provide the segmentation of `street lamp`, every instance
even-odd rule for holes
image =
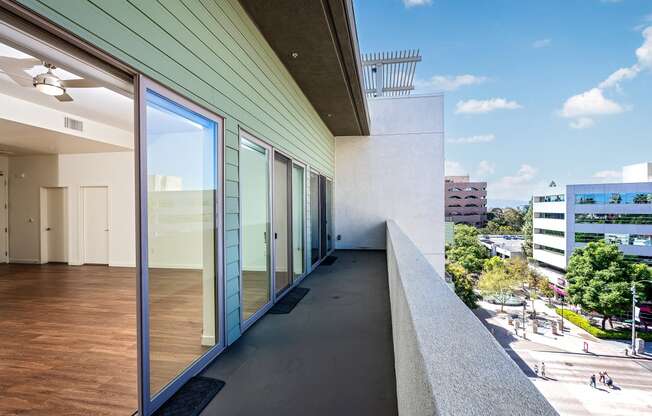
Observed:
[[[632,320],[631,318],[632,332],[631,347],[632,355],[636,355],[635,343],[636,337],[636,287],[635,285],[636,281],[632,281],[631,291],[632,293]],[[645,282],[652,283],[652,280],[642,280],[641,283]]]

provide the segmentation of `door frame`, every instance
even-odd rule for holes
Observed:
[[[85,204],[85,200],[86,190],[89,188],[106,188],[107,204],[106,210],[107,214],[107,261],[106,265],[110,265],[110,256],[111,252],[110,248],[111,236],[111,188],[107,185],[83,185],[79,187],[78,208],[79,217],[78,226],[79,256],[79,264],[101,264],[99,263],[87,263],[86,258],[86,224],[85,217],[86,213]]]
[[[273,254],[274,248],[274,244],[270,244],[273,231],[273,199],[272,189],[273,183],[273,162],[274,150],[272,146],[250,133],[245,129],[239,128],[238,142],[240,147],[242,137],[264,148],[267,153],[267,195],[268,199],[267,248],[267,257],[268,277],[269,299],[260,309],[247,319],[244,319],[244,310],[243,295],[244,291],[243,280],[243,268],[242,264],[243,254],[243,228],[241,220],[239,230],[239,248],[240,270],[239,286],[240,294],[240,312],[241,332],[243,332],[264,315],[274,304],[273,270],[274,258]],[[239,163],[238,170],[239,174],[238,178],[239,212],[240,218],[242,218],[242,168]]]
[[[136,172],[135,177],[137,194],[136,203],[136,221],[137,247],[136,254],[138,269],[137,299],[138,303],[138,354],[139,390],[140,411],[145,415],[152,414],[189,380],[200,372],[218,356],[226,347],[226,328],[224,286],[225,288],[224,248],[223,244],[224,234],[224,205],[225,183],[224,177],[225,121],[223,117],[205,108],[141,74],[136,74],[134,79],[135,143],[135,154]],[[150,393],[150,370],[149,292],[147,188],[148,184],[147,157],[147,91],[151,91],[171,101],[176,104],[211,120],[217,124],[215,150],[217,154],[215,158],[216,191],[213,205],[215,226],[214,251],[214,270],[215,274],[214,297],[216,343],[206,352],[194,361],[152,397]]]
[[[69,191],[67,186],[43,186],[39,188],[39,217],[38,221],[39,239],[39,264],[47,264],[49,260],[48,248],[49,244],[45,235],[44,227],[47,221],[48,201],[47,191],[50,189],[60,189],[63,193],[63,207],[62,205],[64,223],[63,225],[64,229],[63,233],[64,239],[64,250],[66,259],[64,263],[70,264],[70,241],[68,233],[69,233],[68,198]]]

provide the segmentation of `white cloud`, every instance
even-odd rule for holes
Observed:
[[[594,125],[593,120],[587,116],[591,116],[615,114],[623,112],[624,108],[618,103],[605,97],[604,92],[612,88],[620,89],[620,84],[622,81],[634,79],[643,71],[648,70],[652,70],[652,26],[648,26],[642,33],[644,40],[643,44],[635,51],[637,62],[629,67],[624,67],[620,68],[611,74],[596,87],[567,99],[562,108],[560,115],[567,118],[577,118],[569,124],[573,128],[586,128]]]
[[[467,172],[460,163],[455,161],[445,160],[445,175],[448,176],[458,176],[465,175],[468,173]]]
[[[541,180],[537,180],[538,169],[528,164],[522,164],[514,175],[505,176],[496,181],[489,181],[487,189],[488,197],[492,199],[499,199],[528,200],[531,196],[547,186],[546,181]]]
[[[449,143],[462,144],[469,144],[484,143],[491,142],[495,140],[495,134],[487,134],[485,135],[477,135],[465,137],[455,138],[451,138],[447,140]]]
[[[496,167],[495,163],[487,161],[488,160],[483,160],[479,162],[477,170],[477,176],[484,176],[492,174],[495,172],[495,167]]]
[[[461,114],[480,114],[489,112],[500,109],[506,109],[510,110],[522,108],[520,104],[515,101],[509,101],[503,98],[493,98],[486,100],[478,100],[472,99],[465,101],[459,101],[457,104],[456,113]]]
[[[544,39],[536,40],[532,45],[533,48],[542,48],[550,46],[552,41],[550,38],[546,38]]]
[[[599,88],[594,88],[583,93],[570,97],[564,104],[561,114],[563,117],[570,118],[585,117],[589,116],[615,114],[625,111],[619,104],[614,101],[607,99],[603,94],[603,90]]]
[[[405,7],[410,8],[412,7],[429,5],[432,3],[432,0],[403,0]]]
[[[477,76],[469,74],[464,74],[462,75],[434,75],[428,80],[415,80],[415,87],[422,90],[441,91],[453,91],[463,86],[480,84],[486,81],[489,78],[482,76]]]
[[[583,129],[592,127],[595,123],[594,120],[588,117],[581,117],[569,123],[570,127],[576,129]]]
[[[608,183],[619,182],[622,178],[622,172],[614,170],[602,170],[604,171],[599,171],[593,174],[593,178],[597,179],[602,182]]]
[[[640,71],[639,65],[635,65],[632,67],[624,68],[620,68],[610,75],[607,79],[603,81],[599,84],[598,88],[603,89],[614,87],[619,87],[621,81],[634,78],[637,76]]]

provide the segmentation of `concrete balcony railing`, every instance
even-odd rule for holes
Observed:
[[[557,413],[512,360],[483,325],[449,288],[414,244],[392,220],[387,222],[387,260],[398,408],[399,415],[556,415]]]

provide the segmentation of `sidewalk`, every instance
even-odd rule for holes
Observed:
[[[540,327],[536,335],[528,324],[525,340],[520,329],[518,337],[514,335],[514,327],[507,324],[507,317],[511,314],[522,315],[522,307],[505,307],[505,314],[498,313],[500,306],[480,301],[480,307],[475,314],[483,321],[506,351],[561,415],[596,415],[600,416],[627,415],[652,415],[652,361],[649,357],[641,358],[633,358],[624,356],[624,349],[628,342],[599,340],[564,319],[564,335],[552,335],[550,327]],[[600,384],[595,388],[589,387],[589,377],[594,373],[597,379],[598,371],[607,371],[614,381],[616,389],[610,389]],[[548,319],[559,319],[558,315],[540,300],[535,302],[535,308],[538,316]],[[544,361],[546,369],[546,378],[536,375],[533,370],[535,364],[540,367]],[[585,341],[589,346],[589,354],[583,351]],[[527,304],[527,310],[531,311],[531,303]]]

